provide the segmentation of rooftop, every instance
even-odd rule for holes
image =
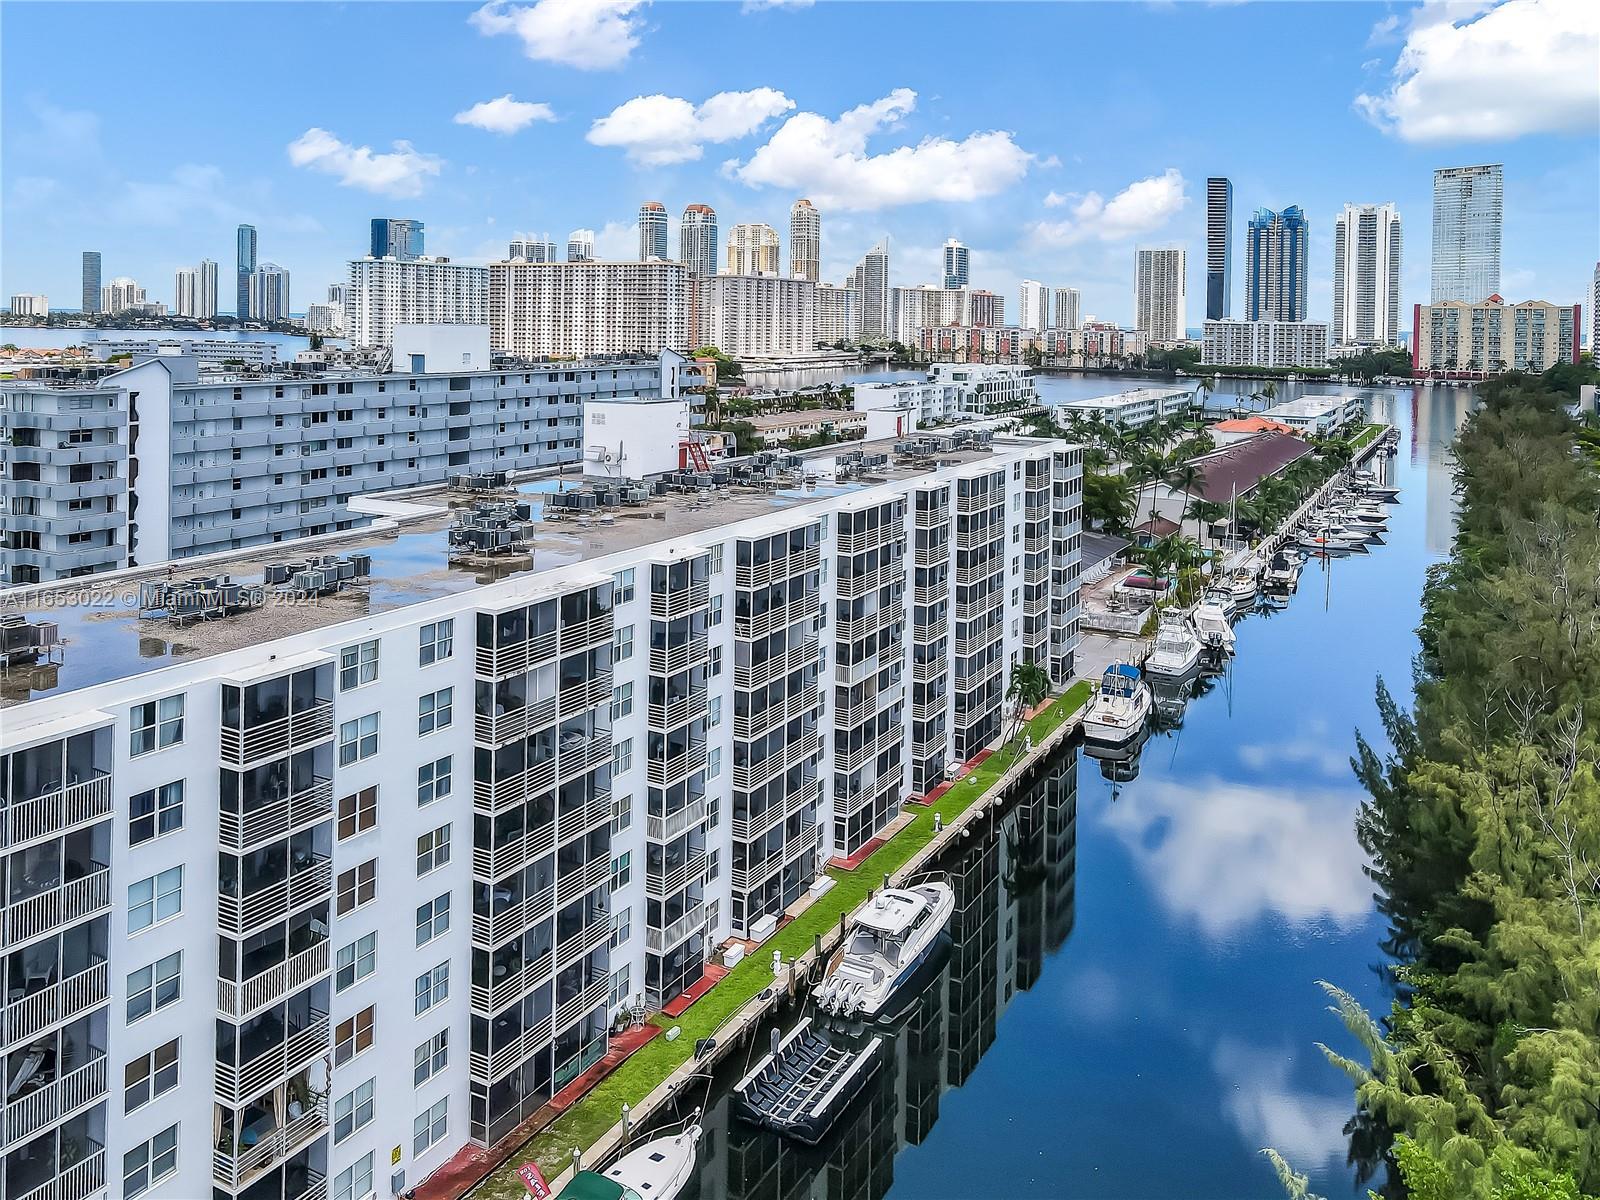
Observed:
[[[522,553],[452,561],[449,535],[455,512],[486,496],[439,486],[359,498],[355,503],[383,518],[360,530],[0,592],[0,615],[20,614],[30,621],[54,622],[63,643],[48,662],[11,666],[0,678],[0,708],[56,695],[414,605],[509,580],[617,557],[600,568],[605,574],[631,564],[643,548],[746,522],[811,506],[875,486],[925,476],[941,468],[981,462],[1002,451],[1041,443],[1009,438],[998,446],[941,451],[936,460],[896,458],[893,441],[854,442],[803,453],[805,480],[792,476],[770,487],[734,486],[713,492],[668,492],[638,504],[582,516],[557,513],[553,493],[584,489],[579,479],[554,476],[512,486],[531,507],[529,536]],[[140,584],[221,576],[246,585],[264,585],[270,568],[323,555],[345,556],[370,555],[370,573],[337,592],[313,598],[285,595],[268,582],[265,603],[245,613],[179,625],[164,615],[141,616]],[[841,454],[887,455],[886,464],[842,480],[834,472]]]
[[[1277,474],[1290,464],[1311,452],[1310,446],[1299,437],[1278,433],[1263,433],[1191,461],[1202,470],[1201,484],[1191,495],[1210,502],[1228,503],[1236,497],[1245,497],[1266,477]]]
[[[1214,431],[1233,433],[1253,433],[1268,432],[1291,433],[1296,432],[1293,426],[1261,416],[1257,415],[1244,418],[1236,418],[1220,421],[1211,427]]]
[[[1340,409],[1351,403],[1352,398],[1338,395],[1305,395],[1277,404],[1267,411],[1267,417],[1286,417],[1316,418]]]
[[[1113,409],[1132,404],[1144,403],[1180,395],[1187,397],[1192,394],[1192,389],[1185,387],[1167,387],[1163,388],[1139,388],[1105,396],[1074,399],[1059,402],[1058,406],[1079,409]]]

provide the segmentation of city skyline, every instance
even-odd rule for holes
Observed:
[[[469,11],[418,9],[397,33],[424,39],[463,80],[421,89],[350,126],[293,98],[246,121],[224,101],[185,140],[207,149],[166,151],[125,136],[138,116],[74,104],[55,63],[19,60],[6,73],[8,172],[5,228],[30,230],[6,245],[4,291],[47,294],[62,309],[81,291],[80,255],[87,246],[103,252],[105,273],[169,284],[178,268],[225,255],[236,224],[256,225],[263,250],[320,292],[359,251],[372,218],[399,210],[429,225],[429,251],[461,261],[492,262],[520,231],[594,226],[597,257],[636,257],[638,205],[654,196],[675,216],[689,202],[715,207],[723,230],[747,222],[782,227],[791,204],[809,195],[823,219],[819,279],[837,283],[874,243],[894,240],[894,286],[941,281],[943,241],[954,236],[971,248],[971,283],[1010,296],[1026,276],[1079,288],[1085,315],[1132,324],[1128,268],[1138,241],[1185,245],[1191,294],[1205,296],[1205,184],[1213,174],[1233,180],[1235,243],[1246,212],[1290,196],[1310,218],[1310,319],[1331,316],[1334,217],[1344,204],[1392,200],[1402,212],[1428,213],[1435,169],[1473,162],[1505,162],[1504,295],[1569,303],[1587,297],[1593,253],[1595,151],[1571,105],[1509,113],[1490,137],[1443,138],[1409,109],[1419,89],[1395,90],[1388,74],[1423,16],[1383,21],[1377,9],[1210,11],[1180,7],[1161,25],[1152,48],[1210,45],[1225,62],[1291,30],[1321,48],[1301,79],[1306,96],[1293,114],[1267,115],[1252,144],[1218,135],[1183,140],[1162,131],[1187,125],[1186,98],[1160,87],[1134,119],[1144,136],[1068,143],[1025,106],[947,85],[915,53],[959,15],[931,9],[880,86],[864,88],[791,68],[741,68],[718,99],[743,115],[723,118],[674,73],[673,50],[692,34],[714,45],[757,30],[800,46],[834,44],[844,14],[829,6],[743,13],[723,32],[689,20],[688,6],[657,7],[647,23],[631,21],[624,71],[527,58],[519,38],[487,35]],[[171,55],[194,37],[225,42],[237,16],[208,8],[186,13],[180,29],[107,11],[110,45]],[[676,140],[662,141],[639,105],[663,99],[692,109]],[[13,14],[9,42],[49,36],[62,18],[41,7]],[[346,15],[317,11],[311,58],[335,54]],[[1428,262],[1420,252],[1406,256],[1401,305],[1428,298]],[[924,142],[968,168],[955,185],[916,165]],[[1086,9],[1074,18],[1111,37],[1135,19],[1119,9]],[[868,128],[858,141],[843,137],[839,115],[859,107]],[[1288,134],[1311,114],[1328,130],[1315,146]],[[1086,88],[1115,86],[1116,67],[1089,63]],[[1482,17],[1452,27],[1457,40],[1492,37]],[[345,88],[369,83],[367,67],[344,58]],[[987,34],[968,43],[980,61],[1001,51]],[[379,61],[392,31],[364,30]],[[911,156],[908,171],[886,170],[894,154]],[[102,207],[88,198],[103,192],[123,199]],[[1501,75],[1525,64],[1508,52]],[[1065,18],[1041,9],[1042,26]]]

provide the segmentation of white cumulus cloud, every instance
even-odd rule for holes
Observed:
[[[634,161],[652,165],[663,165],[700,159],[705,142],[720,143],[746,136],[761,127],[765,122],[794,108],[794,102],[778,90],[763,87],[748,91],[718,93],[697,106],[686,99],[659,94],[635,97],[594,122],[586,137],[593,145],[622,147]]]
[[[627,61],[639,40],[644,0],[539,0],[532,4],[511,4],[503,0],[491,0],[473,13],[469,22],[485,36],[511,35],[521,39],[526,57],[588,70],[615,68]]]
[[[999,193],[1024,177],[1035,157],[1017,145],[1008,131],[975,132],[961,141],[936,136],[877,154],[868,153],[868,138],[915,110],[917,93],[900,87],[881,99],[849,110],[834,120],[808,111],[791,116],[748,161],[726,163],[727,174],[748,184],[772,186],[802,192],[827,209],[870,210],[925,201],[964,202]]]
[[[519,101],[509,93],[492,100],[482,101],[455,115],[453,122],[504,135],[513,134],[537,121],[553,122],[557,119],[550,106],[543,103]]]
[[[1044,200],[1046,208],[1068,208],[1070,214],[1061,220],[1034,223],[1031,229],[1035,241],[1044,245],[1064,246],[1090,241],[1115,242],[1142,236],[1158,230],[1182,209],[1187,202],[1186,181],[1177,168],[1169,168],[1162,174],[1135,181],[1108,200],[1094,190],[1081,195],[1065,195],[1052,191]]]
[[[1477,16],[1469,5],[1460,24],[1454,19],[1415,23],[1392,71],[1392,84],[1384,93],[1357,95],[1354,107],[1380,129],[1411,142],[1509,139],[1532,133],[1579,132],[1595,128],[1600,119],[1600,7],[1591,0],[1509,0]]]
[[[325,129],[313,127],[289,144],[287,150],[291,164],[337,177],[341,185],[402,197],[419,194],[426,179],[440,175],[445,160],[437,156],[417,151],[408,140],[394,141],[392,152],[380,153],[367,146],[353,146]]]

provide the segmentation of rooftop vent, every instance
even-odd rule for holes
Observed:
[[[21,613],[0,614],[0,661],[9,667],[13,663],[32,662],[42,657],[47,657],[62,644],[57,623],[47,621],[30,622]]]
[[[265,588],[260,584],[245,584],[225,575],[195,577],[183,580],[164,579],[140,583],[139,603],[142,616],[148,617],[163,614],[172,622],[179,624],[222,618],[262,607],[265,602]]]

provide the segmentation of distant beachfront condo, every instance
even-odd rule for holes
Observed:
[[[1503,167],[1499,163],[1436,170],[1434,176],[1432,237],[1432,275],[1430,299],[1433,304],[1456,300],[1475,305],[1500,292],[1503,209]]]

